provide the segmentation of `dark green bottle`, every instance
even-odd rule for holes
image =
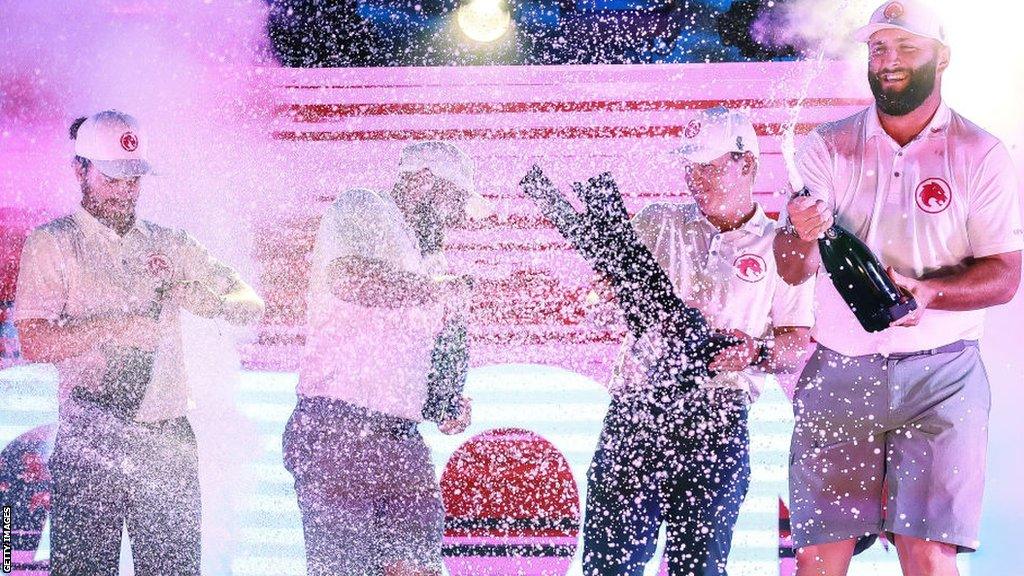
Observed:
[[[869,248],[857,237],[837,224],[833,224],[818,241],[821,262],[838,292],[851,309],[861,325],[868,332],[876,332],[886,329],[894,322],[917,308],[916,302],[912,296],[902,291],[893,281],[882,264]],[[809,194],[805,189],[800,195]]]

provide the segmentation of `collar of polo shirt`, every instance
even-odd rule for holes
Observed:
[[[774,227],[776,222],[768,217],[763,208],[758,202],[754,202],[755,210],[754,214],[745,222],[737,228],[728,232],[736,232],[740,231],[757,236],[761,236],[765,232],[765,228]],[[716,230],[717,229],[695,205],[695,209],[688,215],[688,221],[699,221]]]
[[[920,132],[919,136],[925,136],[945,130],[948,126],[952,116],[951,109],[942,101],[928,125]],[[872,104],[865,120],[865,124],[866,138],[869,140],[875,137],[882,136],[889,137],[882,126],[878,118],[878,112],[876,104]]]
[[[120,241],[124,238],[127,238],[130,233],[134,232],[139,233],[143,232],[140,226],[140,220],[137,216],[133,222],[132,226],[127,233],[123,236],[118,235],[116,231],[105,225],[97,219],[84,208],[80,206],[75,210],[74,217],[83,227],[87,231],[91,234],[97,234],[111,241]]]

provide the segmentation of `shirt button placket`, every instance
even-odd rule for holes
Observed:
[[[718,252],[718,248],[720,241],[720,235],[716,235],[712,237],[706,262],[706,267],[710,268],[713,261],[717,261]]]

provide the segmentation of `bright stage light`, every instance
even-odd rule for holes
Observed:
[[[511,18],[503,0],[472,0],[471,2],[460,7],[457,12],[457,20],[459,27],[468,38],[479,43],[488,43],[496,41],[506,34],[510,26]]]

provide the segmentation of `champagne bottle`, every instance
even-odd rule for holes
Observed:
[[[592,268],[610,281],[630,332],[639,339],[650,331],[663,343],[663,349],[647,373],[654,383],[674,382],[676,391],[686,392],[716,374],[708,367],[719,351],[739,343],[735,337],[715,332],[698,309],[686,305],[674,292],[670,280],[649,250],[640,240],[631,224],[619,190],[610,174],[604,173],[572,188],[587,210],[579,214],[537,165],[519,182],[523,192],[538,206],[543,214],[586,260]]]
[[[133,421],[141,407],[152,378],[155,356],[155,352],[130,346],[128,347],[114,347],[106,352],[106,369],[97,390],[91,390],[81,387],[75,387],[71,394],[74,399],[98,406],[124,421]],[[160,284],[156,289],[155,296],[147,311],[147,315],[155,321],[159,320],[162,308],[164,295],[171,287],[166,284]]]
[[[458,417],[462,398],[468,373],[468,365],[467,330],[463,319],[456,319],[445,323],[441,333],[436,336],[434,347],[431,354],[431,366],[427,382],[428,394],[421,412],[424,420],[439,423]]]
[[[886,329],[895,321],[905,316],[917,308],[917,303],[911,295],[905,293],[897,286],[873,252],[857,237],[837,224],[833,224],[818,241],[821,261],[836,289],[852,311],[866,332],[876,332]],[[797,196],[811,194],[806,188]]]

